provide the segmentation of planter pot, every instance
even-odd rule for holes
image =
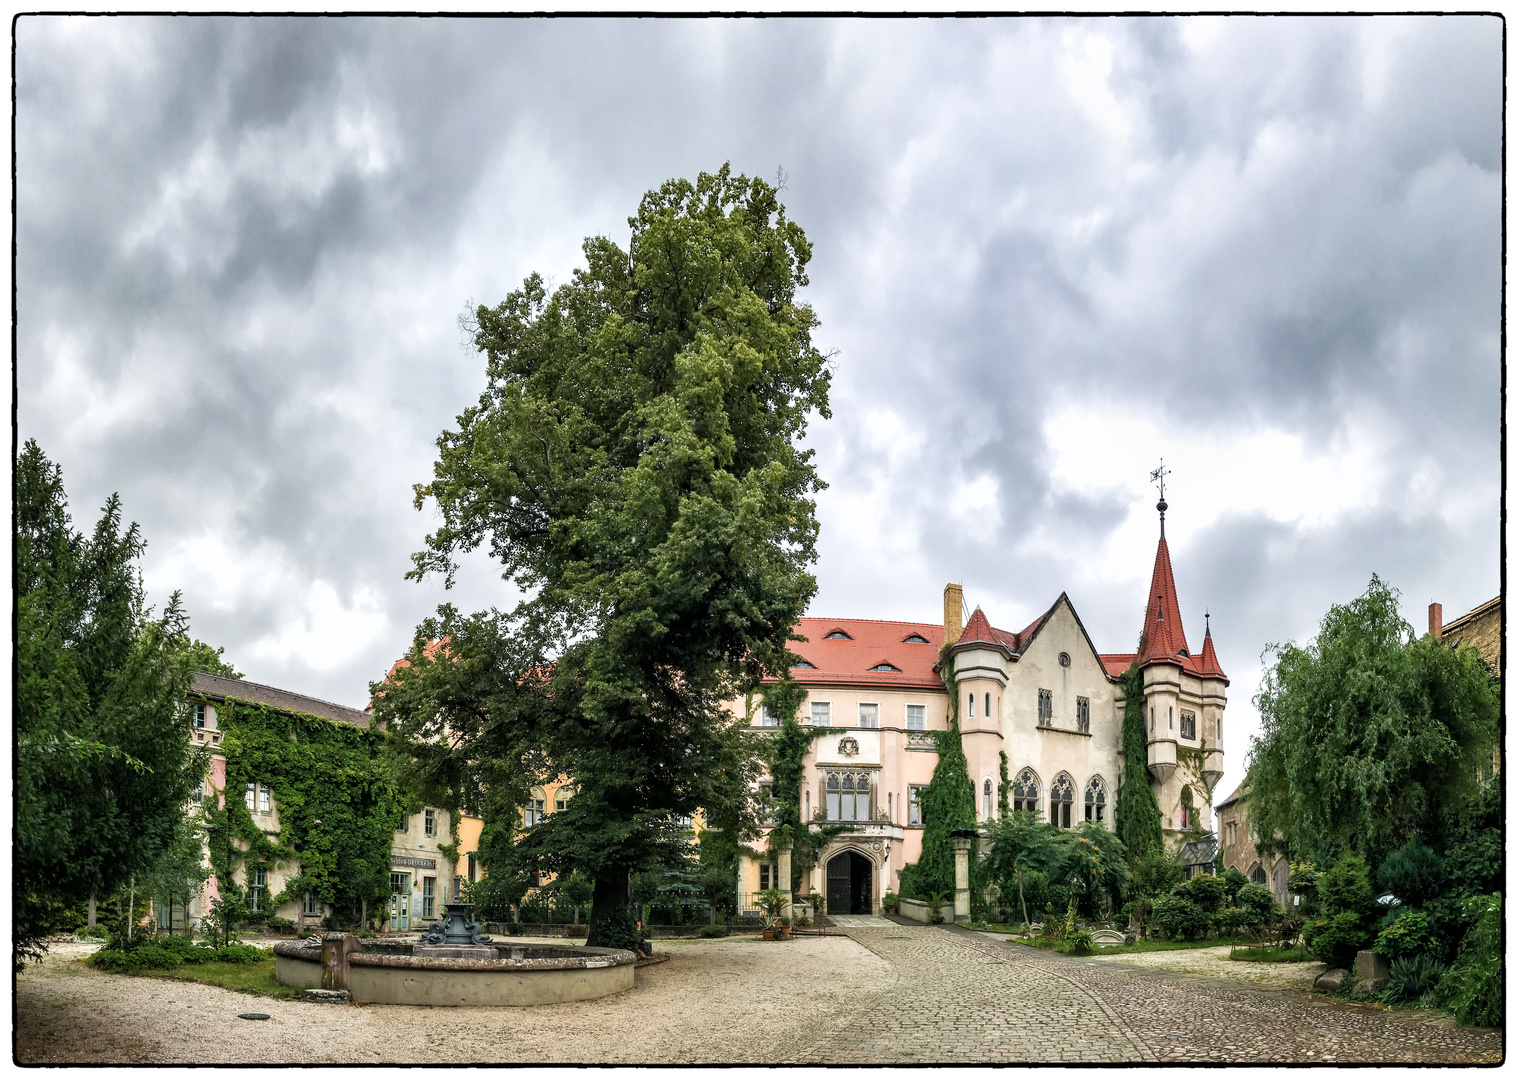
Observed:
[[[771,929],[762,930],[762,937],[766,940],[773,940],[777,931]]]
[[[790,928],[781,927],[777,929],[776,934],[777,939],[781,940],[785,940],[789,939],[791,933]]]

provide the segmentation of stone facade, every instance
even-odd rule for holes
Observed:
[[[803,660],[790,674],[807,691],[796,720],[835,729],[817,738],[804,762],[803,820],[853,823],[801,878],[800,893],[821,893],[834,913],[847,901],[849,914],[878,911],[880,896],[899,887],[901,870],[921,857],[922,823],[916,791],[929,783],[939,756],[932,732],[948,730],[950,704],[939,653],[952,659],[957,685],[960,727],[979,822],[988,822],[1000,813],[1002,754],[1007,764],[1006,798],[1010,809],[1030,808],[1065,829],[1088,819],[1111,828],[1122,767],[1123,672],[1136,663],[1143,672],[1144,708],[1149,721],[1148,767],[1170,847],[1178,847],[1187,832],[1211,823],[1211,791],[1222,773],[1223,721],[1228,681],[1217,662],[1208,628],[1200,654],[1192,656],[1182,629],[1168,547],[1161,531],[1140,653],[1099,653],[1065,593],[1019,633],[995,629],[978,607],[964,620],[960,585],[946,586],[942,624],[807,617],[796,628],[806,640],[791,647]],[[778,881],[778,866],[743,858],[740,869],[740,908],[753,909],[753,893]],[[757,728],[778,723],[753,695],[731,706]]]
[[[1495,678],[1500,679],[1503,673],[1503,648],[1502,641],[1503,613],[1502,598],[1500,595],[1446,624],[1442,622],[1442,605],[1432,602],[1429,607],[1429,633],[1451,645],[1467,644],[1475,647]],[[1501,731],[1492,748],[1490,769],[1492,775],[1499,773],[1501,766]]]
[[[1281,907],[1290,907],[1294,902],[1288,886],[1290,867],[1287,859],[1279,854],[1261,855],[1250,831],[1248,812],[1249,787],[1242,785],[1217,806],[1219,844],[1225,868],[1237,869],[1253,882],[1269,887]]]

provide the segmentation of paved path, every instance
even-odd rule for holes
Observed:
[[[1156,1056],[1098,998],[1069,979],[938,927],[848,926],[847,935],[895,967],[897,985],[858,1004],[845,1025],[789,1061],[796,1064],[1038,1062],[1084,1063],[1154,1061]]]
[[[1263,986],[1232,979],[1208,978],[1122,963],[1119,957],[1077,959],[1025,946],[987,940],[993,937],[955,930],[978,949],[1046,973],[1063,976],[1101,999],[1143,1041],[1156,1059],[1166,1062],[1306,1063],[1499,1063],[1504,1059],[1501,1030],[1461,1028],[1446,1014],[1421,1010],[1389,1010],[1376,1005],[1352,1003],[1303,990]]]
[[[896,925],[889,920],[880,916],[872,915],[831,915],[827,917],[835,926],[843,928],[887,928]]]

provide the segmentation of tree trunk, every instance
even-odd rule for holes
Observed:
[[[1025,899],[1023,891],[1023,873],[1020,866],[1017,871],[1017,875],[1019,898],[1024,918],[1024,928],[1028,926],[1029,922]]]
[[[97,901],[95,897],[91,895],[88,904],[87,926],[92,928],[96,925],[97,913]]]
[[[129,944],[132,939],[132,925],[134,921],[135,895],[135,873],[130,878],[129,895],[129,902],[127,906],[127,940]]]
[[[586,945],[590,947],[603,947],[597,936],[598,925],[602,923],[604,916],[626,913],[629,902],[629,874],[624,870],[615,870],[598,874],[595,881],[590,918],[589,936]]]
[[[367,898],[361,898],[361,921],[364,929],[369,929],[369,925],[367,921]]]

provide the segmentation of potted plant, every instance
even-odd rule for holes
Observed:
[[[775,940],[788,940],[790,936],[791,920],[787,918],[782,917],[778,921],[775,931]]]
[[[770,888],[759,893],[759,902],[767,917],[766,921],[767,929],[775,930],[784,913],[789,900],[787,893],[779,888]]]
[[[776,935],[776,929],[778,921],[775,916],[765,915],[763,921],[762,937],[766,940],[774,939]]]

